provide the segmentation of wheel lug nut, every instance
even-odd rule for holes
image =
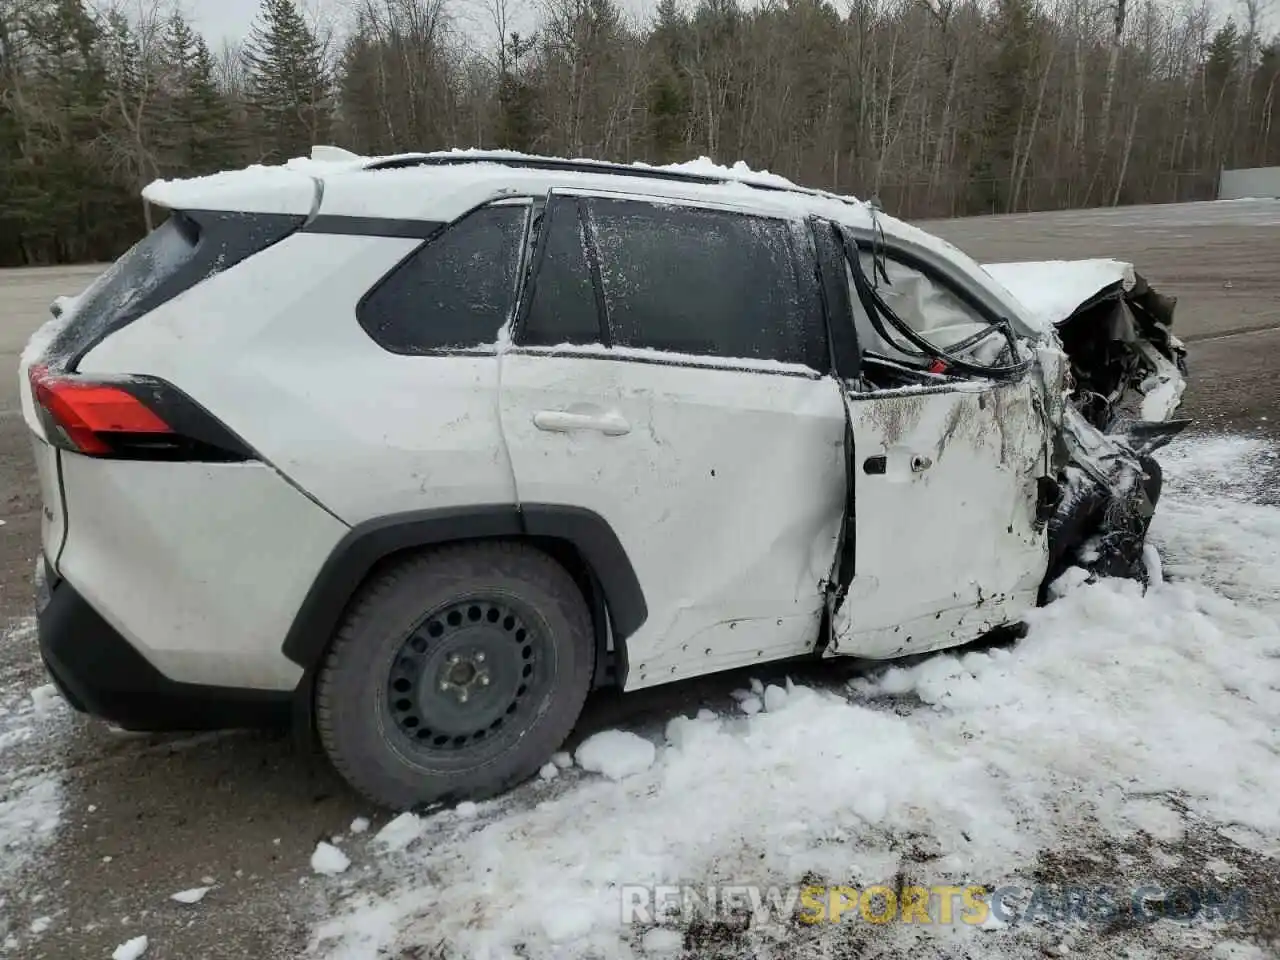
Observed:
[[[460,703],[464,703],[467,702],[468,698],[466,691],[459,692],[458,698]]]
[[[448,663],[451,665],[455,665],[461,662],[460,656],[456,654],[449,656]]]
[[[480,663],[485,662],[485,656],[482,652],[475,654],[475,662]]]
[[[446,681],[445,682],[441,682],[440,687],[441,692],[447,692],[450,688],[450,684]]]
[[[479,685],[482,686],[488,686],[490,681],[488,674],[481,674],[478,679]]]

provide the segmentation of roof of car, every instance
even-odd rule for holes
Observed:
[[[215,204],[222,209],[243,203],[242,209],[264,212],[296,212],[315,191],[317,180],[325,183],[324,211],[351,215],[415,217],[428,215],[413,209],[413,195],[405,195],[406,179],[425,180],[455,188],[510,178],[514,189],[522,182],[535,187],[572,186],[693,199],[726,200],[726,187],[737,191],[739,205],[752,205],[752,196],[771,209],[809,210],[834,203],[863,211],[866,205],[855,198],[801,186],[774,174],[753,170],[740,162],[729,168],[705,159],[659,166],[642,163],[623,164],[589,159],[571,159],[501,150],[462,149],[362,157],[339,148],[319,146],[306,158],[297,158],[280,165],[257,165],[207,176],[156,181],[143,190],[146,200],[168,208],[193,208]],[[439,198],[440,191],[417,196]],[[332,210],[333,203],[349,209]]]
[[[167,209],[237,210],[255,213],[450,222],[486,201],[504,196],[537,196],[553,189],[572,189],[723,206],[754,214],[795,217],[822,216],[848,227],[897,239],[941,256],[1006,303],[1012,295],[970,258],[940,238],[877,210],[873,205],[849,196],[800,186],[778,175],[752,170],[743,162],[723,167],[706,158],[662,166],[561,158],[498,150],[461,149],[366,157],[333,147],[317,147],[307,156],[276,165],[258,165],[203,177],[153,182],[143,190],[144,199]]]

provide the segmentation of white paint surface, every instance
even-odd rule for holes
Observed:
[[[173,680],[236,687],[293,690],[302,670],[284,656],[280,648],[296,613],[326,558],[348,529],[264,464],[159,463],[101,459],[63,452],[62,475],[68,514],[68,534],[59,564],[60,571],[105,620],[122,633],[161,672]]]
[[[1128,287],[1134,283],[1134,268],[1132,264],[1111,259],[1090,259],[1065,261],[987,263],[981,266],[1013,294],[1037,318],[1045,324],[1056,325],[1067,319],[1078,307],[1101,290],[1118,281]]]
[[[829,575],[844,502],[842,447],[845,412],[834,380],[591,357],[556,357],[513,351],[502,355],[502,425],[521,503],[569,505],[592,510],[610,524],[632,562],[648,605],[648,619],[628,641],[628,689],[801,652],[814,646],[822,600],[820,582]],[[563,433],[539,428],[534,419],[542,413],[567,413],[627,424],[622,434],[586,427]]]
[[[1047,536],[1034,528],[1038,476],[1045,472],[1045,426],[1033,402],[1038,388],[1027,379],[1013,385],[930,393],[851,394],[855,455],[856,572],[837,623],[835,653],[875,658],[909,655],[964,642],[1027,611],[1033,604],[1047,564]],[[885,457],[885,473],[868,473],[867,461],[875,457]]]

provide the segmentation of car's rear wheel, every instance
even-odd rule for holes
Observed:
[[[444,548],[403,560],[376,574],[356,597],[317,675],[316,718],[321,742],[336,768],[352,786],[376,803],[399,810],[431,802],[489,797],[532,775],[566,739],[577,719],[592,681],[593,639],[586,602],[570,575],[553,558],[526,544],[487,542]]]

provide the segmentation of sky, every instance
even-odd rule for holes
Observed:
[[[220,48],[224,40],[237,42],[246,35],[258,8],[259,0],[179,0],[180,5],[191,21],[199,28],[215,51]],[[471,19],[471,24],[467,32],[484,39],[492,29],[484,14],[484,0],[451,0],[456,17]],[[303,0],[304,6],[312,15],[340,22],[346,19],[359,0]],[[633,16],[646,19],[656,5],[656,0],[621,0],[622,8]],[[538,0],[512,0],[511,5],[526,24],[534,19]],[[1270,9],[1264,20],[1272,30],[1280,29],[1280,0],[1263,0],[1263,6]],[[1239,13],[1242,4],[1237,0],[1210,0],[1210,4],[1223,18],[1229,12]]]
[[[223,41],[238,42],[246,36],[258,9],[260,0],[178,0],[179,5],[192,23],[197,26],[215,51],[222,46]],[[472,36],[484,42],[493,33],[492,20],[485,12],[486,0],[448,0],[449,7],[459,26]],[[348,19],[354,9],[361,5],[361,0],[300,0],[311,19],[340,23]],[[508,9],[513,28],[527,32],[534,21],[540,0],[508,0]],[[644,18],[656,7],[657,0],[618,0],[621,7],[626,13]]]

